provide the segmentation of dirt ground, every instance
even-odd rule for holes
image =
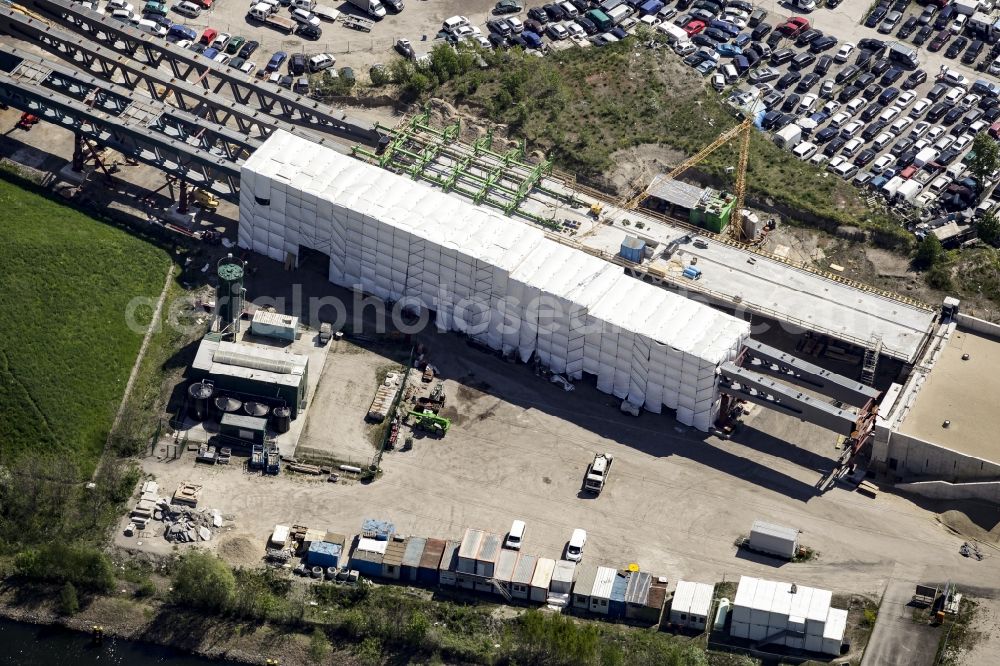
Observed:
[[[976,610],[969,629],[970,640],[966,641],[972,645],[958,647],[952,654],[952,664],[984,665],[1000,663],[1000,601],[993,598],[976,597]]]

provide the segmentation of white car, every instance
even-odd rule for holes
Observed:
[[[934,141],[944,133],[944,128],[939,125],[935,125],[929,129],[925,137],[929,141]]]
[[[920,121],[910,130],[909,137],[915,140],[920,138],[931,128],[931,124],[925,121]]]
[[[113,18],[123,22],[128,22],[132,21],[135,15],[132,9],[116,9],[111,12],[110,16]]]
[[[961,34],[968,20],[968,16],[964,14],[959,14],[949,27],[950,32],[957,35]]]
[[[902,108],[906,107],[916,99],[916,93],[912,91],[905,91],[899,94],[894,103]]]
[[[827,114],[831,116],[836,113],[839,109],[841,105],[840,103],[832,100],[830,100],[822,107],[822,111]]]
[[[480,34],[481,35],[473,35],[472,40],[481,47],[488,50],[492,50],[492,46],[487,38]]]
[[[864,140],[860,138],[851,138],[844,146],[842,150],[842,154],[848,157],[853,157],[864,145]]]
[[[134,13],[134,6],[125,0],[108,0],[106,7],[109,11],[122,10],[126,10],[130,12]]]
[[[945,67],[944,66],[938,78],[942,82],[952,85],[960,86],[964,88],[969,86],[969,80],[957,70]]]
[[[879,116],[879,119],[885,122],[890,122],[896,118],[901,112],[899,108],[895,106],[891,106],[883,110]]]
[[[948,102],[952,104],[958,103],[959,100],[965,95],[965,91],[961,88],[957,87],[952,87],[945,95],[943,99]]]
[[[916,118],[920,117],[924,112],[932,106],[932,101],[928,98],[920,98],[914,105],[909,114],[911,117]]]
[[[859,111],[867,105],[867,101],[862,97],[856,97],[848,102],[844,107],[846,111],[852,115],[856,115]]]
[[[833,115],[830,120],[829,125],[831,128],[838,129],[842,127],[849,121],[851,116],[848,113],[840,112]]]
[[[813,0],[792,0],[792,6],[801,11],[806,12],[810,12],[816,9],[817,3]]]
[[[726,80],[724,75],[720,73],[713,74],[711,82],[714,89],[719,92],[723,91],[726,86]]]
[[[899,136],[913,121],[910,117],[903,116],[895,119],[890,126],[890,131]]]
[[[933,144],[933,146],[936,150],[943,151],[947,149],[953,145],[954,141],[952,137],[947,134],[944,134],[937,139]]]
[[[570,22],[566,24],[566,28],[571,38],[575,38],[586,39],[586,31],[578,23],[574,22]]]
[[[519,34],[523,32],[524,28],[524,24],[519,18],[515,17],[509,17],[505,19],[506,23],[510,28],[512,34]]]
[[[737,26],[741,30],[746,28],[747,24],[747,19],[737,13],[733,13],[731,10],[727,10],[727,13],[723,14],[722,19]]]
[[[843,63],[846,62],[855,49],[855,44],[847,42],[842,45],[834,57],[834,60],[839,63]]]
[[[869,167],[869,171],[875,174],[880,174],[888,168],[895,162],[895,158],[891,155],[882,155],[875,160]]]
[[[953,149],[959,152],[963,151],[972,143],[973,139],[969,134],[964,134],[956,139],[952,145]]]
[[[652,15],[646,15],[641,18],[640,22],[649,28],[654,28],[662,23],[663,21],[662,19],[656,16]]]
[[[224,53],[219,53],[213,57],[214,61],[224,65],[228,64],[231,58],[232,57]]]
[[[802,141],[795,146],[792,150],[792,153],[799,159],[804,161],[809,159],[817,150],[817,145],[808,141]]]
[[[557,23],[551,23],[546,29],[546,34],[552,39],[561,41],[570,37],[569,32],[564,25]]]
[[[579,562],[582,558],[583,554],[583,550],[587,540],[587,534],[585,530],[577,528],[573,531],[570,539],[566,547],[566,559],[575,562]]]
[[[249,75],[253,73],[256,68],[256,63],[248,61],[242,64],[239,69],[243,72]]]
[[[223,52],[230,41],[232,37],[230,33],[220,32],[216,37],[211,43],[210,47]]]
[[[811,93],[803,95],[798,106],[798,113],[805,113],[811,111],[818,98],[817,95]]]
[[[838,167],[843,164],[847,162],[846,158],[840,155],[836,155],[830,159],[827,165],[827,170],[832,172]]]
[[[844,126],[840,133],[844,138],[853,139],[854,137],[866,124],[861,121],[852,121]]]

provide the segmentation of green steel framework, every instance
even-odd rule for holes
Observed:
[[[459,142],[461,125],[459,120],[440,129],[429,126],[430,110],[426,109],[394,129],[376,123],[376,129],[390,139],[381,155],[359,144],[353,147],[352,152],[383,168],[402,171],[413,177],[433,182],[447,192],[459,192],[477,204],[486,204],[502,210],[507,215],[516,214],[550,230],[562,229],[558,223],[521,209],[521,205],[533,190],[538,190],[573,205],[580,203],[572,193],[560,192],[544,187],[542,178],[552,172],[552,162],[547,159],[536,165],[524,162],[525,144],[523,140],[503,153],[493,150],[493,128],[471,145]],[[446,174],[434,173],[430,166],[444,167]],[[451,161],[448,165],[439,164],[439,157]]]

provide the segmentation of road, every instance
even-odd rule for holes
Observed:
[[[915,582],[892,579],[887,586],[876,624],[864,655],[862,666],[920,666],[933,664],[940,638],[941,628],[930,626],[923,622],[915,622],[912,618],[913,607],[907,605],[911,600],[915,587]]]

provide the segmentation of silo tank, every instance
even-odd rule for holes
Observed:
[[[199,382],[195,382],[189,386],[189,416],[196,421],[200,422],[205,420],[208,415],[209,402],[214,392],[214,388],[211,383]]]

